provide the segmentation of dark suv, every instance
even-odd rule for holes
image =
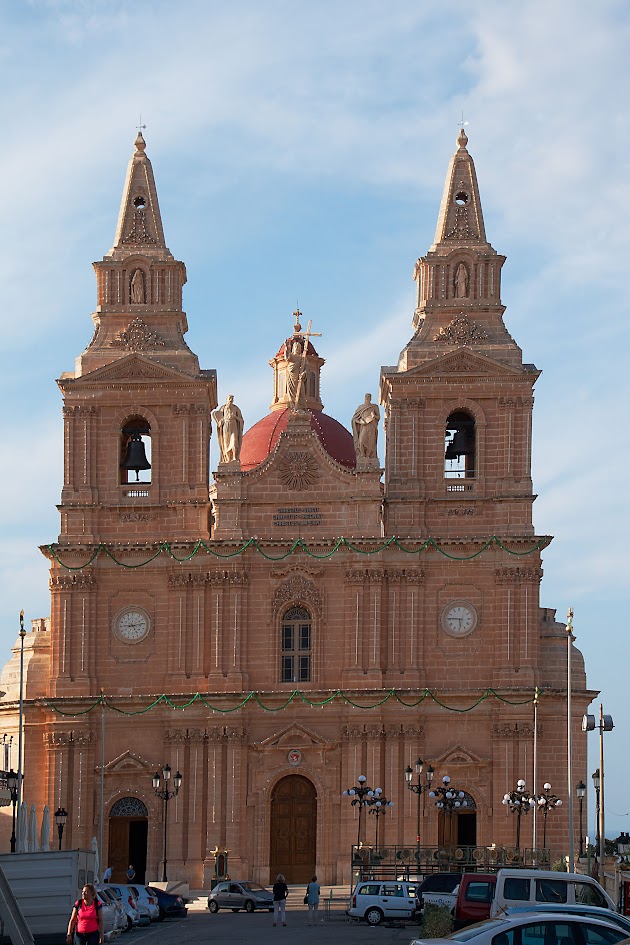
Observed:
[[[461,872],[439,872],[437,873],[429,874],[417,888],[417,910],[422,911],[425,904],[444,906],[450,910],[454,907],[457,895],[457,891],[461,878]]]

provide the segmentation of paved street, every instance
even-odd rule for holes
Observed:
[[[307,913],[305,909],[290,908],[287,912],[287,928],[273,928],[273,916],[266,911],[251,915],[241,912],[235,914],[224,910],[214,915],[197,907],[190,910],[187,919],[173,919],[154,924],[145,929],[137,929],[117,941],[123,945],[203,945],[274,945],[299,942],[305,945],[391,945],[407,945],[418,933],[418,925],[410,923],[406,928],[390,928],[383,925],[373,928],[362,922],[344,921],[339,917],[333,920],[321,923],[316,927],[307,926]]]

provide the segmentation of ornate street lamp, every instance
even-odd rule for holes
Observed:
[[[539,810],[541,810],[544,818],[543,823],[543,848],[546,849],[546,838],[547,818],[549,811],[562,805],[562,800],[557,797],[557,795],[551,793],[551,784],[548,782],[543,785],[543,792],[535,797],[535,802]]]
[[[375,849],[378,854],[379,846],[379,825],[380,817],[387,812],[387,809],[394,806],[394,802],[385,797],[380,789],[376,789],[373,803],[370,807],[368,813],[375,816]]]
[[[358,816],[357,845],[357,855],[359,851],[361,842],[362,815],[364,807],[374,804],[375,794],[381,795],[383,791],[379,788],[374,790],[366,784],[367,779],[365,775],[360,775],[356,786],[343,791],[343,797],[350,797],[352,806],[358,806],[359,811]]]
[[[519,779],[515,790],[505,794],[502,801],[503,805],[508,806],[511,812],[517,814],[516,847],[520,851],[520,838],[521,816],[528,813],[532,808],[536,806],[536,800],[526,790],[526,783],[523,779]]]
[[[7,772],[6,779],[7,787],[10,793],[10,797],[12,806],[12,831],[10,841],[10,849],[12,853],[16,853],[16,813],[18,794],[18,773],[12,769]]]
[[[595,837],[596,843],[594,843],[599,854],[600,841],[599,826],[600,821],[599,817],[600,801],[600,770],[599,768],[591,775],[595,792],[596,803],[595,807],[596,817],[596,828]]]
[[[64,808],[58,808],[54,815],[57,827],[58,833],[59,852],[62,848],[62,839],[65,825],[67,821],[68,813]]]
[[[583,814],[583,802],[586,792],[586,785],[580,780],[576,786],[576,793],[579,803],[579,832],[580,836],[579,845],[579,857],[581,858],[584,854]]]
[[[450,784],[451,780],[449,775],[442,776],[442,786],[430,791],[429,796],[435,799],[435,805],[438,810],[443,811],[445,815],[448,814],[449,832],[449,846],[453,846],[452,827],[452,819],[453,811],[459,810],[467,807],[467,802],[465,798],[465,792],[452,788]]]
[[[152,783],[154,790],[156,796],[162,799],[164,803],[163,808],[164,833],[163,836],[163,871],[162,882],[167,882],[167,833],[168,811],[168,801],[178,794],[183,779],[181,774],[178,770],[173,780],[174,790],[169,790],[168,786],[170,781],[172,770],[168,763],[162,767],[162,772],[156,771],[152,779]],[[163,779],[164,787],[161,787],[161,778]]]
[[[413,770],[409,765],[404,771],[407,789],[417,795],[417,832],[416,841],[417,845],[416,858],[418,865],[420,864],[420,848],[421,838],[420,834],[421,822],[421,794],[430,789],[434,774],[434,769],[430,764],[427,768],[425,774],[426,783],[424,785],[421,780],[424,764],[422,759],[418,758],[415,764],[415,769],[417,777],[417,781],[413,783]]]

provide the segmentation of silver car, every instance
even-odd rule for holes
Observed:
[[[102,900],[108,902],[114,911],[115,917],[115,927],[118,934],[127,930],[127,921],[125,912],[122,903],[118,897],[106,886],[98,887],[98,894]]]
[[[126,927],[128,931],[140,924],[140,914],[137,908],[136,900],[128,886],[124,884],[117,884],[109,883],[106,888],[118,898],[122,905],[126,918]]]
[[[208,907],[211,913],[216,913],[221,908],[231,909],[234,913],[243,909],[247,912],[252,913],[257,910],[264,910],[273,911],[273,893],[264,887],[254,882],[246,881],[242,882],[228,881],[216,885],[208,897]]]
[[[159,920],[160,915],[158,902],[157,899],[146,885],[141,885],[135,883],[128,884],[130,889],[134,891],[137,901],[139,907],[147,907],[151,921]]]
[[[101,905],[101,913],[103,920],[103,924],[104,938],[105,942],[110,942],[121,934],[122,928],[118,916],[118,910],[112,901],[104,894],[97,890],[97,897]]]

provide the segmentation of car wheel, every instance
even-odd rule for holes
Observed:
[[[382,921],[384,917],[383,913],[380,909],[376,908],[369,908],[365,914],[365,918],[368,924],[372,926],[379,925]]]
[[[245,903],[244,907],[246,912],[249,913],[253,913],[255,910],[255,903],[251,900],[247,900]]]
[[[237,913],[241,910],[238,908],[231,908],[231,910],[233,913]]]
[[[126,932],[130,932],[133,928],[133,924],[131,918],[128,916],[126,916],[126,927],[124,931]]]
[[[212,913],[216,913],[219,911],[219,907],[216,901],[217,900],[209,900],[208,905],[209,911]]]

